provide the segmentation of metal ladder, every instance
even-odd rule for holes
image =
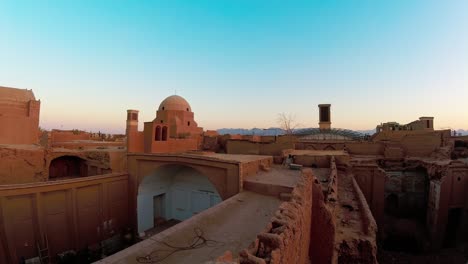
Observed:
[[[43,264],[49,264],[50,262],[50,258],[49,245],[47,235],[44,235],[43,238],[42,245],[44,245],[44,247],[41,247],[41,243],[39,242],[36,243],[39,256],[40,263]]]

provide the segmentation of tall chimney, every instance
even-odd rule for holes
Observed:
[[[136,137],[138,133],[138,115],[139,111],[137,110],[127,110],[126,130],[127,144],[127,152],[133,152],[134,150],[135,143]]]

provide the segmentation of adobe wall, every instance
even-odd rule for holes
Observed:
[[[294,158],[294,163],[302,165],[308,167],[329,168],[330,164],[330,161],[331,157],[329,156],[322,156],[302,155],[295,155]]]
[[[259,140],[261,141],[259,142],[272,143],[270,142],[275,142],[278,138],[278,136],[261,136]]]
[[[304,263],[309,263],[309,246],[311,242],[312,198],[313,187],[312,189],[313,178],[312,171],[309,169],[304,171],[301,182],[295,187],[292,193],[292,197],[290,201],[282,203],[275,215],[262,233],[258,234],[256,240],[246,249],[240,252],[240,263]]]
[[[0,185],[7,184],[16,184],[40,182],[49,180],[49,170],[51,162],[55,159],[64,156],[78,157],[84,160],[87,167],[86,174],[84,171],[82,176],[90,176],[115,172],[125,172],[127,167],[126,160],[126,152],[122,150],[105,151],[101,150],[87,151],[56,151],[46,150],[41,147],[30,145],[17,145],[12,147],[0,146]]]
[[[246,140],[254,142],[259,142],[261,141],[260,137],[261,139],[261,136],[255,135],[241,135],[241,139],[244,140]]]
[[[412,131],[405,130],[401,131],[383,131],[376,134],[372,137],[373,142],[384,142],[391,143],[393,147],[400,147],[404,150],[404,155],[408,156],[421,157],[429,156],[441,147],[443,147],[450,143],[449,141],[450,137],[450,130],[428,131]]]
[[[312,198],[312,221],[310,245],[309,250],[310,258],[312,263],[325,264],[334,263],[335,243],[335,237],[336,227],[335,218],[331,209],[325,202],[325,197],[322,188],[321,183],[314,177],[312,188],[313,197]]]
[[[260,155],[269,155],[276,156],[281,155],[282,150],[294,148],[294,141],[292,138],[284,137],[278,137],[277,141],[272,143],[264,143],[260,145]]]
[[[352,170],[353,175],[363,194],[364,195],[378,225],[383,224],[384,211],[385,189],[385,185],[386,175],[385,171],[380,168],[374,164],[368,165],[353,165]]]
[[[180,153],[192,150],[198,150],[198,143],[199,143],[197,139],[169,139],[166,141],[153,141],[151,145],[151,153]]]
[[[464,166],[455,165],[449,167],[445,172],[444,178],[436,179],[432,179],[430,183],[429,196],[429,202],[427,216],[427,225],[429,229],[433,248],[438,249],[442,247],[446,233],[446,227],[448,222],[449,210],[455,208],[461,208],[465,211],[468,210],[468,169]],[[458,232],[458,234],[466,233],[467,231],[461,222]],[[462,236],[458,235],[458,240],[463,240]],[[466,221],[466,211],[464,218]]]
[[[88,141],[86,142],[61,142],[53,143],[51,146],[54,148],[63,148],[75,150],[82,150],[101,149],[117,148],[124,149],[125,147],[125,142],[112,142],[92,141]]]
[[[385,203],[385,191],[399,194],[399,210],[411,208],[427,208],[426,217],[426,226],[429,232],[430,240],[426,245],[431,245],[432,249],[437,250],[442,248],[446,235],[447,226],[449,219],[449,211],[452,209],[461,208],[465,215],[461,217],[460,222],[467,221],[466,209],[468,208],[468,169],[465,164],[458,162],[442,161],[436,162],[429,160],[414,158],[404,160],[407,167],[414,168],[421,167],[426,168],[428,175],[422,178],[417,176],[414,171],[410,170],[402,171],[406,168],[401,165],[396,164],[397,172],[389,171],[385,172],[375,164],[354,164],[352,170],[356,180],[368,203],[378,225],[383,228],[383,218]],[[468,230],[461,224],[457,230],[457,234],[467,234]],[[426,199],[426,185],[425,181],[429,181],[429,189]],[[463,235],[457,235],[457,241],[463,241]],[[398,172],[403,174],[400,176],[397,175]]]
[[[0,147],[0,185],[6,184],[27,183],[43,181],[46,178],[47,174],[44,169],[45,161],[45,152],[43,148],[35,146],[25,146],[21,148],[17,147],[13,148],[5,147]]]
[[[253,142],[246,140],[227,140],[226,145],[226,153],[229,154],[240,154],[255,155],[259,155],[260,153],[260,143]]]
[[[377,142],[350,142],[346,143],[346,150],[347,150],[349,154],[356,155],[383,155],[385,146],[383,143]]]
[[[133,134],[132,133],[133,139],[131,141],[130,150],[129,148],[128,152],[144,152],[144,132],[137,132]],[[127,141],[129,140],[127,136]]]
[[[191,135],[199,135],[203,133],[203,128],[199,127],[197,123],[194,119],[194,113],[189,111],[171,110],[165,110],[159,109],[156,114],[156,118],[150,122],[144,122],[149,123],[153,126],[148,128],[154,133],[154,128],[158,125],[165,126],[169,126],[168,137],[173,138],[178,138],[182,136]],[[145,124],[145,126],[145,132],[147,129]]]
[[[241,174],[239,162],[229,161],[221,161],[214,158],[190,156],[181,154],[127,154],[127,161],[130,185],[129,195],[131,199],[132,206],[136,208],[137,200],[138,188],[144,177],[151,175],[158,170],[161,166],[172,165],[188,166],[198,171],[207,177],[209,181],[213,184],[221,197],[224,200],[240,192],[242,187],[241,182]],[[133,222],[133,226],[136,226],[137,220],[137,216],[136,212],[132,212],[130,216]]]
[[[260,171],[262,170],[266,170],[272,166],[273,162],[273,158],[271,157],[263,157],[265,158],[261,160],[257,160],[246,162],[239,163],[240,173],[239,172],[241,184],[243,182],[243,178],[248,176],[255,175]]]
[[[231,154],[239,154],[262,155],[266,155],[279,156],[284,149],[290,149],[294,148],[294,139],[287,136],[277,137],[277,140],[274,142],[263,142],[244,140],[227,140],[226,145],[226,153]]]
[[[69,156],[81,158],[85,161],[86,171],[81,175],[86,176],[92,176],[111,173],[112,172],[125,172],[127,167],[126,151],[122,150],[112,150],[108,151],[104,150],[98,150],[68,151],[48,151],[44,159],[44,164],[41,166],[44,166],[44,180],[48,180],[50,166],[52,161],[57,158],[65,156]]]
[[[0,144],[38,144],[38,138],[39,116],[40,108],[40,101],[32,100],[28,102],[20,102],[4,100],[0,99]]]
[[[126,172],[127,170],[127,155],[126,151],[109,151],[109,166],[113,173],[114,172]]]
[[[361,218],[363,221],[362,226],[363,224],[363,233],[371,237],[376,237],[376,233],[378,229],[377,224],[369,206],[363,193],[354,177],[352,178],[354,193],[355,191],[357,198],[357,202],[358,200],[361,209],[360,214],[361,212]]]
[[[203,136],[203,148],[201,149],[209,151],[218,152],[220,149],[221,148],[219,143],[218,140],[219,137],[215,136],[205,136],[207,135]]]
[[[422,135],[409,135],[403,138],[401,144],[406,153],[407,156],[429,156],[440,147],[442,146],[442,140],[439,134],[424,134]]]
[[[215,130],[206,130],[205,132],[204,130],[203,136],[210,137],[218,137],[219,135],[219,133]]]
[[[87,132],[81,131],[69,131],[57,130],[53,130],[49,133],[51,133],[51,143],[54,144],[64,142],[68,142],[76,140],[91,140],[91,134]]]
[[[317,150],[336,149],[334,150],[345,149],[350,155],[373,155],[377,156],[384,155],[389,158],[402,158],[405,156],[411,156],[420,157],[429,156],[442,146],[448,142],[444,138],[444,131],[439,132],[429,131],[418,131],[418,133],[409,133],[412,131],[384,131],[371,142],[365,141],[358,141],[341,143],[333,142],[299,142],[295,144],[296,149]]]
[[[144,131],[138,131],[138,126],[136,122],[135,124],[131,125],[127,125],[126,133],[126,137],[127,151],[130,153],[135,153],[144,152],[145,150],[144,146],[145,139],[145,135]]]
[[[0,245],[5,246],[0,248],[0,263],[19,263],[22,256],[26,259],[37,256],[36,242],[47,236],[49,243],[50,256],[69,250],[80,250],[120,233],[129,227],[129,214],[135,210],[129,207],[128,186],[128,174],[110,174],[109,175],[42,183],[0,186]]]

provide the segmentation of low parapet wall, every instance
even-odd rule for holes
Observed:
[[[266,141],[260,140],[255,141],[243,139],[244,140],[239,140],[231,139],[226,141],[226,153],[231,154],[269,155],[280,155],[284,149],[290,149],[294,148],[294,139],[288,136],[284,136],[280,137],[276,137],[276,140],[272,141],[268,139]]]
[[[363,222],[363,231],[366,235],[373,236],[375,237],[377,232],[377,226],[376,222],[368,205],[365,197],[356,181],[353,176],[352,180],[353,186],[353,187],[359,202],[361,209],[361,215]]]

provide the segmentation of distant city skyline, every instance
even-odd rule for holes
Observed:
[[[125,133],[126,109],[140,110],[140,130],[144,122],[153,120],[160,102],[176,92],[189,102],[199,125],[205,129],[278,127],[277,113],[292,113],[302,127],[318,127],[318,104],[331,103],[332,127],[356,130],[368,130],[383,122],[408,123],[422,116],[434,116],[434,128],[468,129],[468,15],[468,1],[293,1],[161,1],[147,2],[121,1],[19,1],[0,1],[0,32],[4,38],[0,43],[0,86],[32,89],[37,99],[41,100],[40,126],[49,129],[78,129],[96,132]]]

